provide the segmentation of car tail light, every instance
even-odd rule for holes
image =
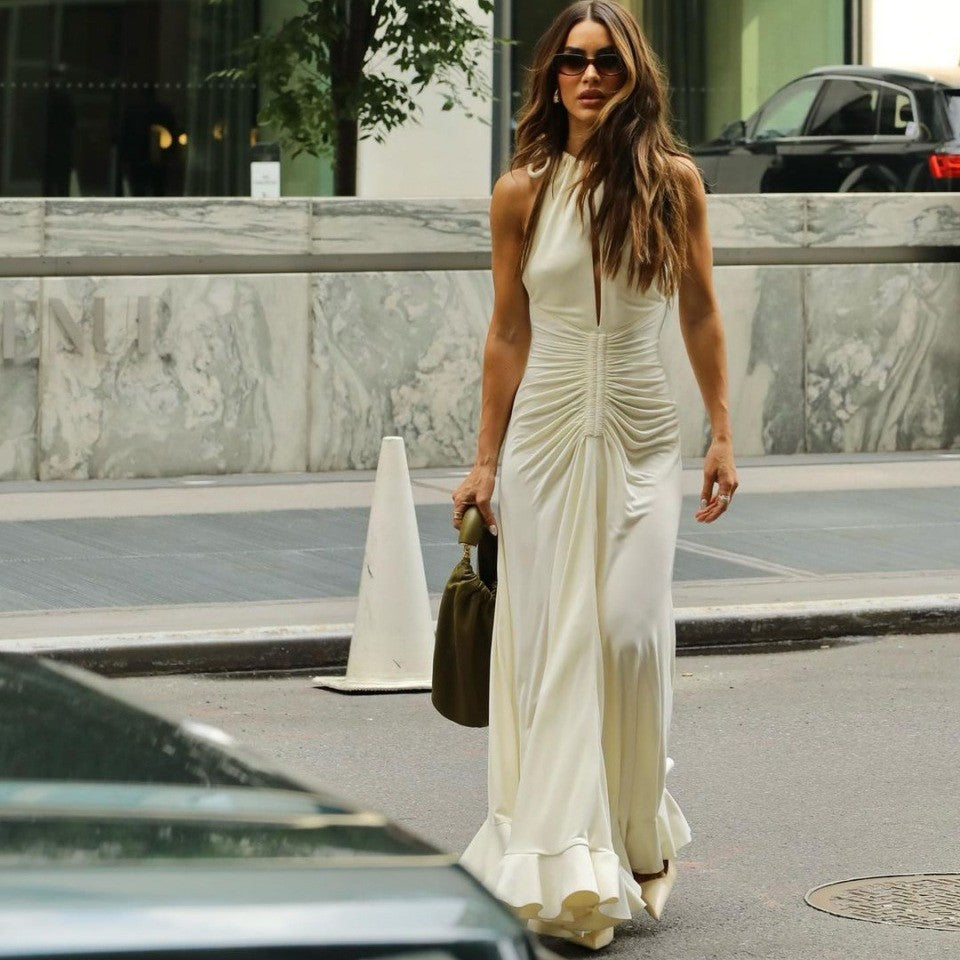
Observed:
[[[960,177],[960,154],[941,154],[933,153],[929,155],[929,168],[932,175],[935,179],[953,178]]]

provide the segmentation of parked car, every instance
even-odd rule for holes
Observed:
[[[369,810],[356,809],[252,756],[220,731],[194,723],[173,723],[116,697],[103,680],[72,667],[23,656],[0,656],[0,958],[186,958],[292,956],[349,959],[402,957],[412,960],[524,960],[554,955],[448,853],[440,851]]]
[[[807,72],[779,89],[745,120],[732,121],[717,138],[695,147],[691,151],[702,172],[708,193],[959,191],[960,187],[960,67],[919,70],[845,65],[821,67]]]

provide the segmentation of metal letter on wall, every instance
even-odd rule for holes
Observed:
[[[137,326],[137,343],[140,356],[147,356],[152,348],[152,335],[150,297],[140,296],[138,300],[138,305],[136,318]]]
[[[81,331],[77,322],[73,319],[62,300],[58,298],[50,298],[49,303],[49,308],[65,336],[79,355],[83,353]]]
[[[97,353],[106,353],[105,312],[105,298],[96,296],[93,300],[93,330],[92,335],[94,348]]]
[[[15,300],[4,300],[2,306],[2,327],[0,327],[0,340],[2,340],[2,357],[3,361],[16,360],[16,346],[15,341],[16,337],[15,318]]]
[[[39,351],[28,353],[22,348],[18,357],[17,343],[19,333],[23,334],[19,339],[25,339],[29,342],[31,335],[28,331],[18,331],[16,321],[18,301],[4,298],[0,312],[0,362],[26,362],[39,359]],[[37,316],[39,312],[39,303],[35,300],[21,300],[22,304],[28,316]]]

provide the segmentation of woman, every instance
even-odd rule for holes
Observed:
[[[704,191],[697,169],[670,134],[662,73],[633,16],[611,0],[580,0],[562,11],[538,43],[511,169],[496,182],[491,199],[492,267],[496,298],[483,361],[482,412],[475,466],[453,494],[455,529],[468,503],[477,505],[498,541],[498,582],[491,663],[487,817],[460,861],[535,930],[596,948],[612,941],[614,925],[645,909],[657,919],[674,880],[676,851],[690,841],[689,825],[665,785],[675,652],[671,579],[681,500],[679,419],[659,359],[658,338],[670,297],[678,292],[683,338],[713,426],[697,520],[709,524],[726,512],[737,485],[727,400],[724,334],[712,287]],[[490,505],[500,457],[499,524]]]

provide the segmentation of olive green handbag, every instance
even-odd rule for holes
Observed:
[[[459,530],[459,543],[463,544],[463,555],[452,571],[441,598],[436,630],[432,679],[432,703],[443,716],[461,725],[479,727],[488,726],[489,676],[496,588],[497,537],[489,531],[478,508],[472,505],[465,510]],[[477,572],[471,567],[470,546],[477,546]]]

